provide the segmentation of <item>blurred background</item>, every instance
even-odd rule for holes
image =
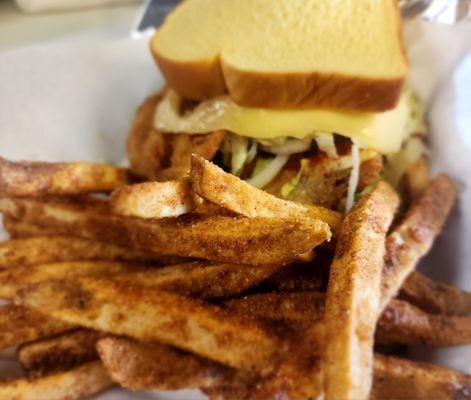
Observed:
[[[0,0],[0,50],[47,41],[78,41],[89,39],[115,39],[128,36],[137,28],[148,2],[140,0]],[[153,1],[161,7],[166,6],[167,0]]]

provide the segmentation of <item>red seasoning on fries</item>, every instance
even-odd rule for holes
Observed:
[[[471,345],[471,293],[432,279],[415,270],[441,233],[457,197],[455,185],[447,174],[430,175],[424,138],[427,129],[420,100],[406,83],[409,68],[401,37],[401,20],[396,0],[331,1],[184,0],[168,16],[151,40],[150,50],[167,84],[139,106],[126,141],[130,170],[102,163],[53,163],[0,160],[0,211],[10,239],[0,243],[0,298],[7,303],[0,307],[0,348],[14,348],[25,375],[0,382],[0,399],[76,399],[92,396],[114,385],[133,390],[162,390],[199,389],[212,400],[324,399],[328,400],[471,399],[471,375],[407,358],[405,348],[417,345],[436,347]]]

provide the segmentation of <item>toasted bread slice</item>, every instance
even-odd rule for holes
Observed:
[[[276,108],[321,107],[367,111],[383,111],[394,107],[397,103],[408,68],[402,43],[400,19],[395,0],[359,0],[346,2],[339,0],[280,0],[276,2],[244,0],[186,0],[174,11],[156,33],[151,42],[151,51],[167,82],[185,98],[201,100],[227,92],[238,103],[245,106]]]

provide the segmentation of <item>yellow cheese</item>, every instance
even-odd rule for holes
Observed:
[[[406,94],[403,94],[396,108],[382,113],[358,113],[319,109],[281,110],[243,107],[236,104],[226,95],[213,98],[199,103],[194,109],[187,111],[182,115],[180,111],[181,97],[174,91],[169,89],[157,107],[154,117],[154,125],[157,130],[179,133],[200,134],[222,129],[233,132],[239,135],[263,140],[289,137],[301,139],[308,137],[315,138],[316,133],[335,133],[358,140],[362,145],[385,154],[399,151],[402,143],[408,135],[406,128],[408,117],[408,103]]]

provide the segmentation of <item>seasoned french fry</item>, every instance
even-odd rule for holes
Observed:
[[[328,225],[324,222],[307,218],[234,218],[226,216],[190,215],[151,221],[112,215],[106,212],[106,204],[91,205],[78,203],[29,199],[21,199],[1,198],[0,203],[0,211],[9,213],[30,223],[41,226],[50,226],[64,234],[71,234],[133,248],[140,248],[153,253],[176,255],[184,257],[206,258],[208,260],[249,264],[282,264],[302,258],[304,253],[309,252],[319,244],[329,239],[331,234]]]
[[[59,372],[45,376],[33,378],[22,378],[0,383],[0,398],[4,399],[19,400],[31,400],[46,399],[51,400],[78,399],[90,396],[103,390],[109,387],[113,384],[101,362],[96,361],[87,363],[70,370]]]
[[[0,243],[0,268],[8,268],[29,265],[60,262],[77,261],[91,261],[95,260],[104,261],[124,261],[141,262],[157,264],[172,264],[178,259],[167,256],[160,256],[142,251],[130,249],[92,240],[68,236],[41,236],[28,238],[11,240]]]
[[[175,390],[189,388],[198,388],[202,389],[222,385],[228,380],[235,379],[238,375],[235,370],[218,363],[156,343],[144,343],[122,337],[106,337],[98,341],[97,349],[101,359],[111,378],[122,386],[135,390]]]
[[[267,283],[276,290],[283,292],[293,292],[318,291],[323,289],[327,280],[328,271],[314,261],[313,264],[296,264],[288,266],[275,273],[267,279]]]
[[[324,357],[324,387],[327,400],[367,398],[371,387],[374,331],[377,319],[379,315],[381,272],[383,261],[385,236],[399,204],[398,196],[390,186],[381,182],[375,189],[361,199],[346,217],[340,231],[333,263],[331,267],[326,299],[325,328],[327,338]]]
[[[225,307],[234,312],[241,315],[266,319],[287,319],[292,321],[311,322],[324,318],[325,293],[317,292],[295,292],[293,293],[272,293],[254,294],[226,301],[223,303]]]
[[[381,309],[385,308],[391,299],[396,296],[406,278],[413,270],[419,261],[430,249],[436,237],[440,232],[456,199],[456,190],[450,178],[444,174],[439,174],[428,186],[420,197],[415,200],[404,218],[388,237],[386,243],[386,254],[383,272],[381,300]]]
[[[126,170],[111,165],[80,162],[74,163],[25,162],[13,162],[0,157],[0,191],[2,195],[15,196],[70,195],[111,190],[129,182]]]
[[[83,363],[97,359],[98,357],[95,347],[96,342],[103,334],[99,332],[87,329],[80,329],[63,333],[62,334],[28,343],[21,345],[17,351],[18,360],[24,368],[36,375],[42,375],[54,371],[67,370]]]
[[[252,266],[248,265],[200,261],[195,261],[171,266],[159,269],[147,269],[114,275],[113,279],[123,283],[156,288],[198,298],[214,298],[231,296],[242,292],[260,283],[274,272],[280,269],[281,265],[264,265]],[[0,271],[0,285],[2,280]],[[0,294],[3,292],[0,286]]]
[[[128,136],[127,143],[127,154],[130,162],[132,173],[143,178],[154,179],[156,171],[163,168],[168,150],[168,147],[163,133],[156,131],[153,127],[153,116],[157,105],[162,98],[162,94],[159,92],[147,98],[137,111],[133,121],[131,130]]]
[[[10,304],[0,307],[0,350],[40,338],[63,332],[75,327],[71,324],[51,318],[44,314],[32,309]]]
[[[431,346],[446,346],[467,344],[471,344],[471,317],[457,316],[431,315],[404,301],[398,300],[392,300],[383,313],[378,323],[377,339],[381,342],[390,342],[412,344],[425,344]]]
[[[16,218],[4,213],[3,216],[3,225],[5,229],[9,234],[12,239],[21,238],[28,238],[38,236],[54,235],[55,233],[50,229],[46,229],[42,227],[39,227]]]
[[[404,175],[404,179],[405,189],[408,198],[412,200],[418,198],[424,191],[429,183],[430,179],[430,173],[427,161],[426,161],[425,157],[420,157],[417,161],[412,164],[406,171]]]
[[[109,275],[130,272],[138,270],[139,266],[108,262],[94,262],[78,261],[76,262],[69,262],[41,264],[7,269],[0,272],[0,298],[7,299],[12,299],[15,295],[18,289],[29,284],[51,279],[71,279],[81,276],[90,276]]]
[[[341,217],[339,213],[320,207],[311,206],[280,199],[252,186],[246,182],[231,174],[225,172],[214,164],[193,154],[190,175],[191,183],[194,191],[206,200],[240,215],[251,217],[295,217],[304,216],[321,220],[328,223],[333,231],[337,230],[341,221]]]
[[[256,371],[262,374],[269,373],[276,361],[281,346],[277,340],[253,323],[239,318],[215,306],[167,292],[130,285],[120,284],[108,279],[88,278],[80,277],[72,281],[47,281],[28,286],[18,293],[16,301],[20,304],[39,309],[52,317],[98,330],[130,336],[143,341],[158,341],[185,350],[193,352],[236,368]]]
[[[414,271],[407,278],[402,286],[399,294],[401,298],[432,314],[459,315],[468,315],[471,311],[471,293],[459,289],[441,282],[435,281],[419,273]]]
[[[471,380],[471,376],[460,372],[425,363],[420,363],[399,358],[376,355],[374,363],[374,382],[371,399],[378,400],[411,400],[434,399],[468,399],[470,395]]]
[[[112,193],[110,202],[113,212],[120,215],[144,218],[156,218],[175,217],[189,212],[194,210],[200,202],[193,192],[187,180],[183,179],[179,181],[155,182],[147,182],[126,186],[115,189]]]

